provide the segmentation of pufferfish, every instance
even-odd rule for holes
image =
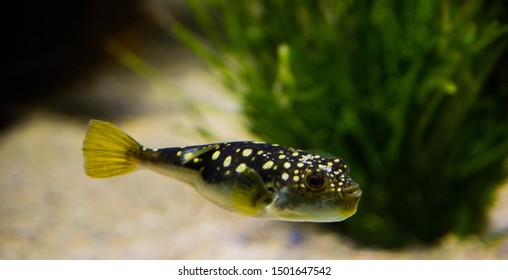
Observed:
[[[241,141],[179,147],[152,149],[145,147],[111,123],[98,120],[90,120],[83,144],[85,173],[94,178],[105,178],[130,173],[142,166],[188,183],[194,187],[197,192],[220,207],[243,215],[289,221],[324,222],[339,222],[351,216],[356,212],[362,192],[357,184],[349,176],[349,166],[342,158],[328,158],[296,149],[273,144]]]

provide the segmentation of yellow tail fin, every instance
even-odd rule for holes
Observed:
[[[85,171],[88,176],[96,178],[106,178],[118,175],[126,174],[136,170],[139,157],[143,147],[136,141],[111,123],[98,120],[90,120],[83,144],[83,149]]]

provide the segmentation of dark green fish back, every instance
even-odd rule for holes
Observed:
[[[293,185],[305,189],[308,184],[304,181],[310,170],[322,173],[322,177],[334,177],[338,183],[333,183],[329,188],[340,191],[341,186],[351,183],[349,176],[349,168],[346,162],[339,158],[328,158],[298,150],[273,144],[250,142],[228,142],[197,146],[191,146],[179,148],[168,148],[156,150],[158,154],[158,160],[193,170],[198,171],[204,181],[212,185],[236,179],[237,174],[244,172],[247,168],[258,172],[265,184],[277,187],[288,185]]]

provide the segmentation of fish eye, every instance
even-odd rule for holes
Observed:
[[[305,179],[306,184],[311,190],[316,191],[320,189],[324,186],[325,181],[322,174],[313,172],[307,175]]]

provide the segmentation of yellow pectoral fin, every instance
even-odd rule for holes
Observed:
[[[111,123],[97,120],[90,120],[82,147],[84,158],[85,171],[88,176],[96,178],[104,178],[129,173],[137,169],[137,161],[141,152],[142,146],[132,138],[112,124]]]
[[[231,195],[233,209],[238,213],[249,216],[257,216],[262,214],[265,206],[271,202],[273,198],[271,193],[267,189],[260,175],[252,169],[248,168],[239,174],[235,182]]]

